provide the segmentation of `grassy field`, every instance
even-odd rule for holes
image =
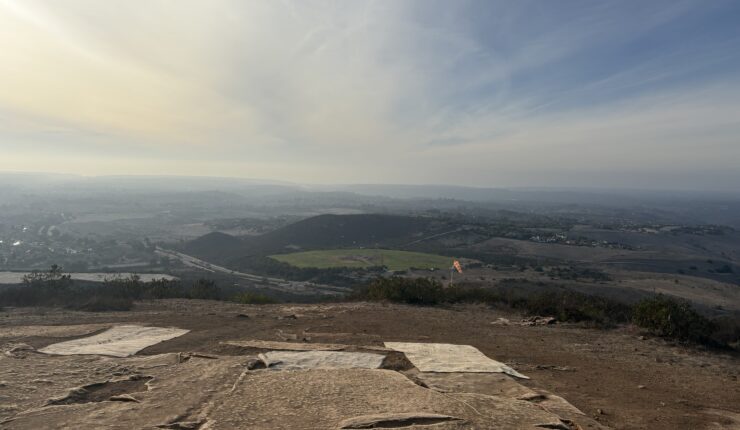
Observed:
[[[364,268],[374,266],[385,266],[394,271],[406,270],[412,268],[426,269],[430,268],[445,269],[451,266],[453,258],[425,253],[380,249],[336,249],[334,250],[308,251],[288,254],[272,255],[271,258],[302,268],[333,268],[337,267]]]

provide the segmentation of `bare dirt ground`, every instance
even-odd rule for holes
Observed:
[[[10,309],[0,313],[0,346],[21,341],[37,349],[72,337],[60,337],[52,326],[33,331],[28,326],[90,325],[88,332],[123,322],[191,329],[188,334],[145,349],[138,355],[151,355],[174,352],[197,352],[213,355],[245,355],[250,351],[221,342],[248,339],[319,342],[379,346],[385,341],[432,342],[473,345],[490,357],[508,364],[532,379],[520,383],[529,387],[545,389],[562,397],[601,424],[618,429],[703,429],[740,428],[740,356],[727,352],[703,351],[647,337],[629,327],[605,331],[571,325],[523,326],[516,323],[522,318],[506,311],[476,306],[437,308],[361,303],[250,306],[219,302],[188,300],[167,300],[141,303],[131,312],[90,313],[43,309]],[[9,398],[0,384],[0,404],[12,404],[17,399]]]
[[[482,268],[466,268],[463,274],[454,274],[455,281],[459,283],[482,288],[494,288],[501,283],[515,279],[536,283],[543,283],[553,286],[560,286],[578,291],[605,295],[624,302],[636,301],[649,294],[659,293],[677,297],[709,309],[740,312],[740,288],[736,284],[688,275],[624,270],[612,267],[600,266],[602,270],[613,279],[606,281],[594,281],[586,279],[573,280],[552,278],[546,273],[536,271],[530,268],[523,271]],[[413,276],[433,278],[444,284],[448,282],[449,271],[441,270],[433,272],[417,270],[411,272]]]

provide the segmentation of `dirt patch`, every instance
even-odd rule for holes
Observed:
[[[410,362],[402,352],[392,351],[387,354],[381,365],[381,369],[384,369],[398,371],[405,371],[414,368],[413,364]]]

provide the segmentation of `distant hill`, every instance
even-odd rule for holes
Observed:
[[[429,220],[425,218],[390,215],[372,214],[361,214],[357,215],[321,215],[300,221],[256,238],[256,242],[263,246],[276,250],[285,248],[290,246],[304,248],[318,248],[356,246],[375,246],[390,242],[422,232],[429,226]]]
[[[206,260],[215,262],[219,261],[223,261],[230,258],[234,255],[242,254],[246,248],[246,244],[239,238],[220,232],[212,232],[186,243],[184,247],[185,252]]]
[[[357,215],[321,215],[302,220],[260,236],[239,238],[222,233],[211,233],[189,242],[183,247],[186,252],[204,259],[216,262],[223,262],[250,255],[263,255],[300,250],[305,250],[350,247],[379,247],[406,243],[429,228],[432,221],[427,218],[377,214],[361,214]]]

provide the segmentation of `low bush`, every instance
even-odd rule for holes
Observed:
[[[76,283],[57,266],[53,266],[48,272],[33,272],[23,277],[23,285],[0,289],[0,305],[22,307],[32,306],[55,307],[89,311],[130,310],[135,300],[176,298],[197,299],[224,299],[224,293],[213,281],[201,279],[187,285],[179,280],[157,279],[144,283],[136,274],[124,278],[116,277],[108,279],[102,284],[90,283]]]
[[[631,313],[630,306],[624,303],[602,297],[575,292],[567,291],[542,292],[536,293],[513,304],[515,308],[522,307],[528,314],[555,316],[559,321],[574,322],[591,322],[601,326],[609,326],[628,321]]]
[[[683,341],[688,341],[705,344],[713,343],[712,336],[716,329],[714,323],[694,310],[689,302],[658,295],[641,301],[634,306],[633,313],[633,322],[638,326],[644,328],[657,335],[677,339]]]
[[[377,279],[357,292],[354,298],[375,301],[387,301],[418,305],[429,305],[461,303],[469,303],[500,304],[521,310],[530,315],[553,315],[561,321],[578,322],[585,321],[600,325],[612,325],[616,323],[629,321],[631,307],[620,302],[600,297],[570,291],[538,292],[527,294],[514,294],[509,291],[501,291],[473,287],[469,288],[458,286],[445,287],[437,281],[424,278],[414,279],[396,277]]]
[[[93,312],[118,311],[129,311],[133,306],[133,300],[127,298],[123,298],[106,296],[95,295],[78,305],[67,306],[72,309]]]
[[[396,302],[420,305],[433,305],[447,301],[445,295],[444,288],[439,282],[425,278],[417,278],[413,279],[397,277],[387,279],[383,278],[377,279],[369,284],[362,294],[369,300],[385,300]]]
[[[200,279],[191,285],[189,293],[190,298],[195,299],[217,300],[221,298],[222,294],[220,289],[215,282],[208,280]]]
[[[731,316],[723,316],[713,320],[715,326],[715,330],[712,334],[712,340],[718,344],[728,346],[735,349],[740,349],[740,315]]]
[[[504,305],[530,315],[555,316],[559,321],[572,322],[583,322],[600,327],[610,327],[620,323],[632,322],[656,335],[683,341],[713,346],[738,348],[740,341],[740,316],[726,317],[710,320],[700,314],[687,302],[660,295],[643,300],[633,306],[615,300],[568,290],[542,291],[527,292],[522,289],[499,290],[457,286],[446,287],[434,280],[421,278],[413,279],[396,277],[378,279],[358,290],[352,298],[356,300],[385,301],[418,305],[431,305],[461,303],[480,303],[492,305]]]

